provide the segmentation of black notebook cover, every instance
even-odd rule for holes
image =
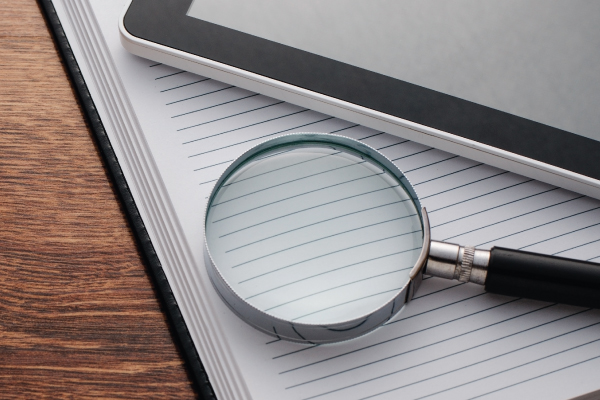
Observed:
[[[200,398],[208,400],[216,400],[215,395],[179,308],[137,208],[92,98],[51,0],[38,0],[41,9],[56,46],[61,56],[84,113],[106,166],[125,210],[128,220],[133,231],[156,290],[159,295],[170,324],[172,336],[185,360],[187,370],[191,379]]]

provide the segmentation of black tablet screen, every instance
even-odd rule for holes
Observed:
[[[415,1],[373,0],[367,1],[327,0],[278,1],[268,0],[194,0],[187,15],[401,80],[405,81],[594,139],[600,140],[600,8],[600,2],[499,1],[455,1],[437,0]]]
[[[276,0],[133,0],[124,18],[124,26],[134,36],[311,91],[452,134],[600,180],[600,114],[597,110],[600,103],[600,7],[600,2],[581,0],[563,1],[523,0],[425,0],[413,1],[373,0],[360,2],[347,0]]]

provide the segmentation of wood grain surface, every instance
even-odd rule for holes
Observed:
[[[66,74],[35,0],[0,0],[0,398],[193,398],[194,393],[132,235],[75,98]]]

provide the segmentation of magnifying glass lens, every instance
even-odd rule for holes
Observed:
[[[258,309],[281,319],[312,324],[337,323],[370,313],[393,298],[409,282],[409,273],[419,257],[423,243],[422,225],[417,208],[404,186],[379,163],[344,146],[304,143],[277,148],[248,159],[229,175],[216,190],[207,210],[206,223],[206,241],[211,255],[226,281],[239,296]]]

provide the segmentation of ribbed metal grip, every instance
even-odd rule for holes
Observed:
[[[460,246],[456,244],[435,241],[431,241],[429,256],[424,274],[449,279],[454,279],[463,282],[470,282],[484,285],[486,280],[487,272],[487,267],[489,262],[490,252],[486,250],[480,250],[470,246]]]
[[[474,260],[475,248],[470,246],[465,246],[463,252],[462,260],[460,266],[460,270],[458,280],[461,282],[469,282],[471,274],[473,262]]]

